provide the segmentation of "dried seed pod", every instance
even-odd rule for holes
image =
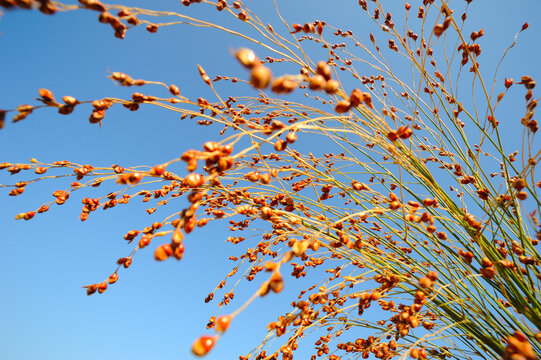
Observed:
[[[225,332],[228,328],[232,319],[232,316],[230,315],[219,316],[215,323],[215,330],[218,332]]]
[[[217,341],[217,337],[215,336],[204,335],[200,337],[192,344],[192,353],[197,356],[203,356],[207,354],[213,347]]]
[[[49,0],[40,0],[38,10],[44,14],[49,15],[56,13],[57,9],[55,5]]]
[[[521,81],[516,84],[522,84],[524,85],[526,89],[531,90],[535,88],[536,84],[535,80],[532,77],[528,76],[522,76],[521,79]]]
[[[248,21],[250,19],[247,13],[243,10],[239,12],[238,17],[240,20],[244,21]]]
[[[295,142],[297,140],[297,136],[294,132],[290,132],[286,135],[286,139],[287,143],[291,144]]]
[[[66,104],[67,105],[72,107],[77,105],[78,103],[79,105],[79,101],[74,98],[75,97],[69,96],[64,96],[62,99]]]
[[[211,85],[211,81],[208,75],[207,75],[205,70],[199,65],[198,66],[198,70],[200,74],[201,77],[206,84],[210,86]]]
[[[163,261],[170,257],[173,253],[173,248],[172,250],[171,244],[163,244],[156,248],[154,256],[157,261]]]
[[[284,94],[291,93],[297,86],[299,82],[290,78],[291,77],[285,76],[283,76],[278,78],[274,81],[270,90],[278,94]]]
[[[54,102],[55,100],[53,94],[50,90],[41,88],[43,89],[39,89],[39,94],[42,100],[46,102]]]
[[[438,273],[434,271],[429,271],[428,273],[427,271],[427,276],[430,280],[434,282],[437,281],[438,277]]]
[[[184,238],[183,233],[178,229],[177,229],[173,232],[172,239],[172,244],[175,246],[177,246],[182,243],[182,242]]]
[[[192,173],[192,174],[187,175],[184,180],[184,182],[188,187],[195,188],[200,186],[204,183],[204,179],[201,175],[196,173]]]
[[[0,6],[9,7],[9,6],[13,6],[13,1],[15,4],[15,5],[23,9],[31,9],[32,7],[32,0],[14,0],[12,1],[0,1]]]
[[[347,100],[340,100],[340,101],[336,103],[335,110],[338,113],[344,113],[348,111],[349,111],[351,103]]]
[[[220,171],[225,171],[233,167],[234,163],[234,159],[232,157],[228,156],[223,156],[225,157],[220,157],[217,164]]]
[[[325,89],[326,85],[326,81],[324,77],[321,75],[316,75],[310,78],[308,87],[312,90],[318,91],[321,90]]]
[[[262,65],[260,65],[253,68],[251,72],[250,78],[250,82],[253,87],[260,89],[266,89],[269,84],[272,78],[272,73],[270,69]]]
[[[396,210],[398,209],[402,206],[400,202],[398,201],[393,201],[389,204],[389,208],[392,210]]]
[[[434,35],[438,37],[441,36],[445,29],[444,28],[443,24],[436,24],[433,29],[433,31]]]
[[[79,4],[80,2],[82,4],[84,8],[101,12],[103,12],[107,9],[105,7],[100,1],[96,0],[79,0]]]
[[[108,279],[109,284],[113,284],[118,281],[118,275],[115,271],[115,273],[111,274]]]
[[[106,281],[99,283],[98,286],[98,291],[100,294],[106,291],[106,290],[108,286]]]
[[[181,260],[183,256],[185,248],[184,244],[181,243],[174,247],[173,252],[173,257],[178,260]]]
[[[430,278],[426,277],[423,277],[419,279],[419,286],[422,288],[429,288],[433,286],[433,282]]]
[[[285,150],[287,148],[287,144],[289,144],[285,141],[280,139],[275,142],[274,147],[275,150],[280,152]]]
[[[270,280],[269,281],[269,289],[276,293],[280,293],[282,290],[284,285],[282,276],[281,275],[278,271],[275,271],[272,275]]]
[[[169,87],[169,91],[172,95],[177,96],[180,94],[180,90],[177,85],[171,84]]]
[[[356,88],[351,92],[349,100],[351,104],[352,107],[356,107],[363,103],[364,97],[363,92],[362,94],[361,90]]]
[[[528,193],[524,191],[519,191],[516,195],[516,196],[519,200],[523,200],[527,199],[528,195]]]
[[[324,89],[326,93],[331,94],[335,94],[339,88],[339,84],[338,81],[330,79],[326,82],[325,89]]]
[[[93,285],[86,286],[87,290],[87,295],[91,295],[95,293],[98,289],[98,285],[96,284],[91,284]]]
[[[311,33],[315,33],[315,25],[312,23],[305,23],[302,27],[302,32],[307,33],[305,34]]]
[[[240,48],[235,52],[235,56],[238,61],[245,67],[249,69],[251,69],[261,64],[259,60],[255,54],[251,49],[244,48]]]
[[[164,172],[166,168],[166,165],[162,164],[160,164],[155,166],[150,170],[150,174],[156,176],[161,176]]]
[[[395,141],[398,139],[398,135],[396,131],[392,130],[388,132],[387,137],[390,140],[394,142]]]
[[[138,246],[139,244],[139,248],[143,248],[149,245],[152,239],[152,235],[150,234],[145,234],[139,241]]]
[[[252,171],[248,173],[244,176],[247,180],[248,180],[252,182],[258,182],[260,178],[261,175],[260,172],[256,171]]]
[[[151,33],[156,33],[158,30],[158,26],[155,24],[148,24],[146,28],[147,31]]]
[[[517,190],[521,190],[527,186],[526,180],[522,179],[519,178],[514,181],[512,185]]]
[[[269,173],[263,173],[260,178],[260,182],[263,184],[269,184],[271,181],[271,177]]]
[[[371,94],[367,92],[363,92],[361,95],[362,101],[366,106],[373,109],[374,108],[372,102]]]
[[[332,70],[330,66],[324,61],[319,61],[316,67],[316,74],[318,74],[324,77],[327,81],[331,79],[332,75]]]

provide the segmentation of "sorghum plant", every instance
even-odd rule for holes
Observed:
[[[84,287],[88,295],[109,291],[139,256],[152,256],[158,261],[182,260],[194,231],[202,233],[209,222],[219,222],[232,233],[223,240],[247,246],[243,256],[229,258],[238,263],[225,278],[262,280],[236,310],[226,310],[236,293],[224,282],[206,297],[208,303],[220,294],[219,313],[207,322],[208,334],[194,338],[192,353],[205,356],[250,303],[297,285],[286,277],[307,278],[311,286],[300,289],[289,310],[267,325],[269,335],[249,353],[239,359],[292,359],[300,342],[315,341],[311,359],[389,358],[443,358],[535,360],[541,352],[541,258],[536,247],[541,239],[540,177],[534,172],[541,156],[534,113],[538,102],[535,80],[526,73],[515,79],[498,79],[499,63],[492,79],[481,70],[483,26],[471,30],[466,14],[471,2],[419,1],[404,2],[400,13],[388,12],[389,1],[358,1],[359,16],[377,32],[357,33],[319,19],[302,24],[280,17],[280,23],[267,24],[243,2],[184,0],[169,12],[84,0],[72,5],[46,0],[2,0],[3,9],[36,9],[49,16],[58,11],[94,11],[102,25],[112,27],[112,36],[123,39],[139,26],[154,34],[169,26],[209,27],[243,39],[247,46],[233,50],[229,61],[239,63],[246,69],[236,75],[207,73],[204,63],[194,66],[201,79],[201,89],[211,90],[212,97],[188,98],[180,86],[161,79],[140,79],[134,74],[113,71],[108,77],[131,92],[124,98],[81,99],[71,96],[58,97],[53,89],[39,88],[37,103],[0,111],[0,123],[8,133],[12,124],[53,108],[65,116],[82,107],[88,112],[89,126],[107,126],[109,109],[120,106],[134,112],[143,107],[157,107],[207,128],[209,137],[196,149],[183,149],[182,155],[169,161],[131,167],[31,159],[26,163],[1,162],[0,169],[11,175],[33,174],[13,183],[4,176],[8,196],[24,196],[25,189],[44,179],[55,184],[70,178],[68,186],[52,188],[53,200],[16,215],[14,219],[29,220],[77,198],[81,203],[80,221],[86,221],[95,211],[143,203],[152,220],[123,235],[131,248],[109,274]],[[182,6],[203,7],[238,25],[238,29],[186,15]],[[517,119],[500,119],[498,111],[511,91],[524,97],[524,103],[513,104]],[[504,121],[522,129],[522,139],[507,144]],[[227,94],[221,86],[233,86],[246,95]],[[514,41],[529,25],[525,22]],[[185,207],[176,197],[189,201]]]

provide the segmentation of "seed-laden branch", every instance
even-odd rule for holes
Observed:
[[[537,247],[541,237],[540,180],[534,170],[541,159],[541,150],[534,140],[537,133],[535,79],[525,74],[517,84],[525,88],[524,140],[520,149],[507,149],[502,142],[497,112],[509,91],[521,91],[510,78],[499,84],[494,77],[491,90],[479,66],[484,29],[465,34],[468,4],[460,17],[448,2],[425,0],[416,11],[406,2],[403,17],[386,11],[387,2],[358,0],[359,10],[379,33],[363,36],[321,20],[291,24],[279,12],[280,2],[275,2],[279,24],[268,25],[242,2],[183,0],[180,4],[218,10],[224,20],[221,24],[188,16],[179,11],[159,11],[87,0],[71,5],[45,0],[3,0],[0,8],[37,9],[48,16],[57,11],[94,10],[100,22],[112,26],[116,38],[124,39],[134,27],[143,26],[152,34],[169,25],[216,29],[254,45],[235,50],[232,59],[243,65],[244,73],[229,75],[209,75],[204,64],[196,66],[203,86],[211,88],[213,99],[188,99],[177,85],[155,80],[136,79],[119,71],[108,76],[121,87],[146,89],[124,98],[106,96],[96,100],[80,100],[68,95],[57,101],[51,90],[39,89],[39,103],[0,111],[0,129],[11,114],[13,122],[23,121],[34,112],[54,109],[67,116],[77,107],[91,107],[89,123],[103,125],[109,108],[121,105],[131,111],[153,106],[216,131],[214,140],[204,139],[202,150],[188,149],[179,157],[148,166],[120,167],[32,159],[27,163],[0,163],[0,169],[12,175],[35,174],[13,184],[4,184],[10,196],[19,196],[37,182],[54,182],[53,200],[15,216],[27,221],[81,194],[82,207],[80,217],[83,222],[96,211],[137,202],[152,203],[145,211],[152,216],[158,207],[169,213],[160,220],[126,233],[128,245],[137,239],[128,256],[118,259],[115,271],[106,280],[85,286],[87,294],[103,293],[118,280],[120,268],[129,268],[136,253],[154,243],[155,260],[182,259],[191,233],[212,221],[227,221],[231,234],[226,241],[247,246],[243,255],[229,257],[236,265],[206,299],[207,303],[223,292],[218,311],[232,303],[237,285],[264,276],[261,285],[236,310],[211,317],[206,327],[217,334],[200,336],[191,347],[195,356],[207,355],[243,311],[260,297],[281,294],[284,286],[295,286],[293,279],[307,278],[311,284],[292,303],[292,309],[267,325],[268,335],[244,359],[292,359],[300,342],[315,340],[311,359],[402,358],[437,358],[535,360],[541,352],[540,254]],[[220,85],[225,82],[250,91],[257,90],[257,96],[228,96]],[[274,63],[287,63],[295,72],[276,75]],[[397,67],[397,59],[410,65],[408,69]],[[190,205],[180,205],[177,199],[186,197]],[[291,270],[291,282],[283,278]],[[471,93],[461,90],[471,86]]]

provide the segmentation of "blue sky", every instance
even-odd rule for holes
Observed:
[[[0,357],[7,360],[48,359],[190,359],[189,348],[194,339],[205,331],[206,320],[216,312],[215,304],[205,304],[203,300],[233,266],[227,257],[241,254],[242,250],[224,242],[229,233],[218,223],[188,236],[185,257],[181,262],[156,263],[151,250],[138,253],[129,271],[120,271],[120,280],[103,295],[87,297],[81,286],[105,279],[114,269],[115,260],[130,253],[130,248],[122,238],[126,231],[146,226],[166,215],[162,209],[153,217],[146,214],[142,205],[119,208],[97,213],[83,224],[78,220],[80,201],[78,197],[28,222],[12,220],[17,213],[33,209],[50,200],[52,191],[67,187],[68,182],[42,182],[28,187],[23,196],[7,197],[8,189],[0,189],[0,285]],[[106,96],[129,97],[133,89],[119,88],[107,78],[108,72],[121,71],[138,78],[178,84],[183,95],[193,98],[212,96],[199,78],[196,65],[201,64],[212,77],[218,73],[246,78],[246,73],[230,55],[230,49],[248,45],[245,41],[212,30],[180,26],[162,28],[155,34],[149,34],[141,27],[129,31],[125,40],[115,39],[109,26],[98,23],[96,12],[81,11],[45,16],[38,12],[14,11],[0,16],[0,108],[11,109],[22,103],[33,103],[39,88],[49,88],[56,96],[71,95],[81,99],[94,99]],[[84,107],[65,117],[49,109],[38,111],[16,125],[8,122],[0,134],[0,161],[24,162],[33,157],[46,162],[65,160],[100,165],[153,165],[178,157],[184,150],[200,147],[204,141],[218,139],[217,130],[201,128],[167,111],[145,108],[133,113],[118,107],[108,111],[102,127],[88,124],[89,107]],[[541,3],[535,0],[515,2],[477,0],[472,3],[470,16],[472,31],[484,26],[482,67],[492,69],[523,23],[528,20],[530,25],[506,60],[498,78],[500,85],[505,76],[518,79],[525,74],[540,78],[538,45],[541,39]],[[287,281],[285,294],[267,297],[257,301],[237,318],[208,359],[232,359],[251,350],[265,334],[265,325],[287,310],[301,283],[290,290]],[[278,1],[283,15],[290,23],[302,23],[319,19],[339,27],[361,33],[370,26],[354,1],[297,1]],[[241,28],[243,24],[222,17],[213,9],[203,11],[203,5],[185,8],[176,1],[133,1],[129,4],[158,9],[171,9]],[[523,90],[509,94],[511,106],[502,108],[501,122],[509,121],[510,128],[520,128]],[[279,28],[271,1],[249,1],[248,6]],[[242,283],[231,306],[233,311],[257,288]],[[0,184],[11,184],[25,177],[10,177],[4,170],[0,175]],[[396,15],[402,11],[403,1],[386,1]],[[516,142],[521,133],[506,132],[506,141]],[[256,94],[251,88],[245,87],[235,91]],[[421,2],[411,0],[414,9]]]

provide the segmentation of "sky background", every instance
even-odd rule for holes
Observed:
[[[206,305],[203,300],[233,266],[227,257],[242,254],[242,248],[223,243],[229,233],[218,223],[188,235],[184,260],[158,263],[153,258],[153,248],[138,253],[128,271],[119,271],[120,280],[104,294],[87,297],[81,286],[103,280],[114,270],[116,258],[128,255],[132,248],[121,237],[129,230],[143,228],[166,215],[165,209],[148,216],[141,204],[94,213],[86,223],[79,222],[80,196],[73,196],[64,206],[56,207],[28,222],[12,220],[17,213],[35,209],[52,198],[51,193],[68,185],[57,181],[32,184],[21,197],[7,197],[8,188],[0,189],[0,358],[8,360],[53,359],[190,359],[190,344],[204,331],[208,318],[216,313],[216,301]],[[107,78],[108,72],[122,71],[133,77],[178,84],[183,95],[192,98],[211,96],[196,72],[200,63],[211,77],[218,74],[247,77],[246,73],[230,55],[230,49],[249,45],[246,41],[213,30],[183,26],[165,27],[151,35],[141,27],[129,30],[125,40],[115,39],[111,27],[97,22],[97,12],[81,11],[45,16],[36,11],[10,11],[0,17],[0,108],[11,109],[22,103],[35,104],[38,88],[50,88],[59,100],[64,94],[87,100],[110,96],[128,98],[135,89],[121,88]],[[51,109],[37,111],[16,125],[8,121],[0,134],[0,162],[26,162],[33,157],[46,162],[66,159],[83,164],[132,166],[137,164],[154,165],[177,157],[187,149],[200,147],[203,142],[218,139],[217,129],[197,127],[188,120],[181,121],[177,114],[145,107],[133,113],[117,106],[108,110],[102,127],[87,123],[90,108],[77,108],[71,116],[61,116]],[[490,75],[502,53],[525,21],[529,21],[531,27],[520,36],[518,44],[507,57],[497,79],[501,86],[504,76],[518,79],[526,73],[540,79],[541,3],[536,0],[516,2],[477,0],[471,4],[468,24],[472,31],[484,27],[482,66]],[[236,319],[207,359],[233,359],[250,351],[266,333],[265,325],[289,309],[288,304],[307,281],[291,286],[287,278],[284,294],[259,299]],[[370,26],[356,1],[296,1],[279,1],[280,10],[289,23],[302,23],[318,19],[363,35]],[[216,21],[242,30],[244,25],[202,4],[185,8],[176,1],[129,1],[131,5],[159,9],[169,9]],[[509,94],[509,106],[502,107],[499,120],[510,123],[506,138],[510,143],[520,141],[520,115],[523,111],[523,89]],[[271,0],[246,2],[265,21],[280,27]],[[242,282],[230,307],[235,310],[258,287]],[[403,1],[384,1],[396,18],[401,17]],[[4,170],[0,175],[0,184],[12,184],[25,176],[10,177]],[[246,86],[237,91],[256,95],[255,91]],[[297,358],[308,358],[310,353],[301,349]],[[450,1],[450,7],[461,6],[464,1]],[[414,10],[422,1],[411,0]],[[162,89],[156,88],[156,94],[167,95]],[[223,85],[223,95],[229,91],[228,85]]]

